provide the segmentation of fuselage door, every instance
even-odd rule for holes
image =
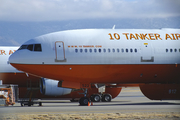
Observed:
[[[56,54],[55,62],[66,62],[65,53],[64,42],[60,41],[56,41],[55,44],[55,56]]]
[[[152,53],[153,48],[152,47],[150,43],[143,43],[141,47],[141,51],[142,49],[141,54],[142,52],[141,58],[141,62],[154,62],[154,57]]]

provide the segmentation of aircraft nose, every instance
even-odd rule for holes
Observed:
[[[8,62],[11,64],[15,63],[19,63],[20,62],[19,59],[19,53],[18,52],[14,52],[9,58]]]

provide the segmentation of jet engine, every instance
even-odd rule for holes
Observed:
[[[66,88],[58,87],[58,82],[60,81],[50,79],[42,78],[40,80],[40,91],[43,95],[58,96],[69,94],[71,93],[72,89]]]

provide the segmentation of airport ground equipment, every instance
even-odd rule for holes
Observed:
[[[18,86],[17,85],[13,85],[9,84],[11,85],[0,85],[0,104],[5,106],[14,105],[15,103],[18,99],[17,95],[18,97]]]
[[[32,82],[31,79],[28,79],[27,82],[27,88],[26,93],[23,98],[19,99],[19,101],[18,102],[22,105],[20,106],[25,106],[26,105],[31,106],[35,104],[39,104],[39,106],[42,106],[42,102],[34,102],[35,99],[37,95],[38,91],[40,91],[39,84],[38,80],[37,82]]]

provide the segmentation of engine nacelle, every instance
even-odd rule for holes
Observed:
[[[148,84],[144,85],[140,85],[140,88],[143,94],[148,98],[152,100],[180,100],[180,84]]]
[[[40,80],[40,92],[45,95],[55,96],[59,96],[69,94],[71,93],[72,89],[66,88],[58,87],[58,82],[60,81],[50,79],[42,78]]]

